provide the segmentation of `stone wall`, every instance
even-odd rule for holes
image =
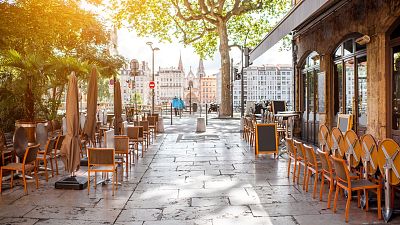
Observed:
[[[326,114],[320,114],[320,122],[332,125],[333,121],[333,91],[332,87],[333,79],[333,69],[332,54],[341,42],[357,34],[366,35],[370,36],[371,40],[367,45],[367,112],[368,116],[367,127],[367,132],[379,138],[383,138],[387,136],[388,129],[387,124],[389,116],[387,112],[390,99],[386,90],[390,87],[390,80],[389,69],[390,59],[387,30],[396,22],[400,15],[400,1],[392,0],[352,0],[337,11],[333,13],[310,29],[305,31],[300,30],[294,37],[294,43],[297,47],[294,58],[297,60],[293,63],[297,65],[296,76],[300,75],[300,69],[309,53],[316,50],[321,56],[321,71],[324,71],[326,75],[326,100],[325,102]],[[297,106],[300,102],[299,87],[295,87]],[[295,85],[301,85],[297,81]]]

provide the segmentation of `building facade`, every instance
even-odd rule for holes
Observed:
[[[172,67],[167,68],[159,68],[159,70],[155,76],[155,81],[156,85],[155,90],[155,104],[159,105],[171,102],[171,100],[175,97],[179,98],[183,98],[184,92],[184,83],[185,75],[183,70],[178,68]]]
[[[151,72],[149,68],[148,63],[144,61],[142,61],[139,66],[138,76],[133,77],[130,70],[129,66],[123,67],[120,71],[119,77],[121,86],[121,96],[123,104],[137,104],[146,105],[151,104],[151,96],[149,88],[149,82],[151,79]]]
[[[291,65],[264,65],[262,66],[251,66],[247,68],[244,68],[243,74],[244,84],[244,98],[245,102],[251,101],[257,103],[269,100],[285,100],[290,108],[293,104],[293,69]],[[235,80],[233,90],[233,105],[235,111],[239,111],[241,104],[241,80]]]
[[[295,91],[295,111],[302,111],[301,136],[303,140],[315,143],[318,141],[319,125],[324,124],[330,127],[337,126],[337,114],[348,114],[353,116],[352,129],[360,135],[367,133],[372,135],[378,139],[391,138],[400,142],[400,82],[399,76],[400,60],[400,0],[379,0],[371,1],[365,0],[311,1],[307,0],[298,2],[296,6],[279,24],[277,28],[262,41],[250,54],[250,61],[258,56],[266,46],[274,42],[277,36],[281,36],[283,31],[293,32],[293,60],[295,75],[294,87]]]

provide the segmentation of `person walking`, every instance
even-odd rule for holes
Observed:
[[[172,100],[172,106],[174,109],[175,116],[178,116],[179,104],[179,99],[175,96]]]
[[[185,107],[183,100],[180,98],[179,99],[179,113],[181,117],[183,110]]]

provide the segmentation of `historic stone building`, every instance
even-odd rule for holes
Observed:
[[[336,126],[338,113],[353,114],[353,128],[358,134],[369,133],[380,139],[387,137],[400,141],[400,81],[399,77],[400,61],[400,1],[396,0],[321,0],[317,1],[305,0],[299,2],[278,25],[255,49],[250,52],[250,62],[268,49],[270,45],[289,33],[293,33],[293,60],[295,76],[295,109],[302,112],[302,139],[316,143],[320,124],[326,124],[330,127]]]
[[[136,103],[146,105],[151,104],[150,92],[148,86],[148,84],[151,79],[151,72],[149,68],[148,63],[144,61],[142,61],[139,66],[138,76],[134,77],[131,74],[129,66],[125,66],[120,70],[119,77],[121,85],[121,97],[124,104],[134,104],[136,98]]]

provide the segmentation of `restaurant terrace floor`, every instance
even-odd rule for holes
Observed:
[[[343,192],[339,195],[336,215],[331,209],[327,209],[327,193],[329,185],[325,184],[322,201],[312,198],[313,178],[309,183],[309,192],[304,191],[302,179],[299,184],[293,184],[291,175],[287,178],[287,155],[275,160],[271,155],[255,157],[254,148],[241,138],[240,120],[225,120],[209,119],[206,133],[195,133],[195,117],[175,118],[173,126],[165,124],[165,133],[158,135],[156,140],[129,170],[129,174],[125,174],[113,197],[110,184],[100,185],[95,189],[91,186],[90,194],[85,190],[63,190],[54,188],[54,183],[68,174],[66,173],[50,178],[47,183],[43,175],[39,177],[39,188],[35,189],[34,181],[28,181],[28,195],[24,194],[20,178],[13,189],[9,189],[7,184],[3,182],[3,192],[0,198],[0,224],[135,224],[164,224],[205,224],[209,225],[238,224],[288,224],[305,224],[310,225],[331,224],[345,224],[344,211],[346,202]],[[377,220],[375,197],[371,192],[370,210],[367,212],[357,206],[357,201],[354,197],[350,205],[349,224],[384,224],[383,220]],[[87,177],[87,167],[81,167],[77,175]],[[400,216],[394,215],[389,224],[400,224]]]

